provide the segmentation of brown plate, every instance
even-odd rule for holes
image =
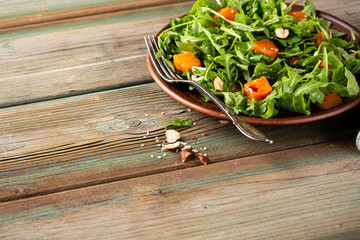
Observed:
[[[211,102],[205,102],[201,100],[200,95],[196,90],[190,91],[187,85],[174,85],[163,82],[156,73],[151,63],[148,54],[147,57],[147,65],[151,75],[160,88],[176,101],[194,110],[210,116],[221,119],[230,120],[216,105]],[[268,119],[240,115],[241,118],[250,123],[261,125],[292,125],[313,122],[335,116],[348,110],[354,107],[360,103],[360,95],[356,96],[356,97],[345,99],[343,104],[337,107],[328,110],[312,109],[312,112],[310,116],[306,116],[292,113],[281,109],[276,117]],[[321,11],[317,11],[318,16],[327,20],[332,23],[331,27],[340,31],[347,33],[347,38],[350,39],[350,30],[352,30],[356,37],[356,44],[359,44],[360,32],[349,24],[331,15]],[[292,10],[300,10],[304,7],[298,5],[294,5]],[[157,35],[158,35],[170,25],[166,25]],[[360,82],[358,77],[358,82]]]

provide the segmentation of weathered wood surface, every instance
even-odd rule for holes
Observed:
[[[323,144],[309,146],[240,158],[200,167],[179,170],[106,184],[27,199],[8,202],[0,204],[0,210],[3,214],[3,224],[0,228],[0,238],[5,239],[47,239],[51,238],[90,239],[108,238],[112,239],[358,239],[360,232],[359,154],[350,140],[340,140],[335,142],[335,148],[324,148]]]
[[[259,127],[275,140],[275,145],[267,145],[247,140],[230,125],[221,124],[218,120],[187,109],[167,96],[152,80],[145,65],[144,35],[156,33],[169,19],[187,12],[194,1],[145,0],[141,1],[124,0],[40,1],[19,0],[0,5],[0,108],[0,167],[0,239],[273,239],[360,239],[360,182],[359,178],[360,154],[355,147],[355,136],[360,127],[360,106],[336,117],[315,123],[282,127]],[[160,144],[164,139],[164,124],[176,118],[193,118],[197,125],[180,130],[184,141],[208,154],[211,162],[205,167],[194,157],[184,164],[179,162],[179,153],[161,150]],[[360,5],[355,1],[313,0],[317,8],[335,15],[360,29]],[[191,140],[191,136],[197,136],[199,140]]]
[[[51,101],[24,106],[4,109],[0,121],[0,132],[2,132],[0,154],[1,159],[0,172],[0,200],[7,200],[86,186],[94,184],[130,178],[143,175],[182,168],[182,164],[177,164],[180,154],[162,150],[158,145],[165,141],[163,125],[175,118],[192,118],[197,125],[181,130],[183,141],[199,148],[207,147],[207,152],[214,163],[239,157],[321,143],[328,144],[333,140],[350,137],[355,139],[355,133],[359,126],[360,113],[359,108],[331,120],[302,125],[282,127],[261,127],[277,142],[271,146],[249,140],[237,132],[233,126],[221,124],[217,120],[195,112],[189,112],[184,106],[180,105],[164,93],[154,83],[145,85]],[[191,141],[193,135],[200,139]],[[139,125],[131,127],[131,121]],[[166,157],[158,158],[165,153]],[[207,132],[207,137],[201,134]],[[155,141],[158,136],[159,142]]]
[[[191,7],[192,1],[182,1],[178,3],[170,1],[132,1],[128,1],[116,3],[113,11],[108,10],[105,14],[88,15],[84,13],[78,13],[77,18],[64,19],[48,22],[44,21],[34,25],[21,24],[20,29],[4,26],[1,30],[1,23],[6,20],[0,21],[0,82],[2,86],[0,90],[0,107],[15,105],[110,89],[152,81],[145,65],[145,56],[144,35],[157,33],[159,29],[168,23],[169,18],[178,16],[188,11]],[[342,8],[333,7],[339,5],[338,0],[330,1],[315,1],[321,10],[326,11],[339,17],[360,28],[360,21],[356,14],[359,8],[356,1],[341,1]],[[62,18],[65,14],[56,8],[49,13]],[[33,7],[30,3],[23,5],[24,10]],[[20,22],[18,18],[10,18],[10,22],[15,23]],[[90,5],[92,1],[84,1],[81,6]],[[131,4],[137,7],[140,3],[141,8],[131,8]],[[90,9],[98,9],[98,4]],[[41,17],[48,16],[44,12]],[[74,6],[75,11],[80,10]],[[6,11],[1,15],[6,16]],[[13,2],[18,4],[18,0]],[[118,5],[123,7],[118,9]]]

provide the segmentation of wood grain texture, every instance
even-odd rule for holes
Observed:
[[[172,18],[189,11],[192,1],[146,0],[142,1],[124,0],[84,0],[68,1],[16,0],[0,6],[0,239],[270,239],[360,239],[360,153],[355,146],[356,133],[360,130],[360,106],[333,118],[308,124],[276,127],[260,126],[275,142],[272,146],[252,141],[243,136],[230,124],[221,123],[216,119],[187,109],[167,96],[152,80],[145,65],[145,46],[142,36],[155,33]],[[206,167],[194,156],[182,165],[179,153],[162,150],[160,145],[164,140],[164,125],[175,118],[192,118],[196,124],[188,128],[179,128],[183,141],[209,156],[210,162]],[[359,5],[356,1],[313,0],[318,9],[328,12],[360,28]]]
[[[165,152],[157,145],[164,141],[164,125],[176,118],[191,118],[196,122],[195,126],[180,130],[184,141],[200,149],[206,147],[210,158],[217,162],[241,157],[320,143],[328,144],[333,140],[352,137],[355,143],[355,132],[360,127],[358,120],[360,115],[359,108],[341,116],[317,123],[283,127],[259,127],[277,143],[269,145],[249,140],[236,131],[233,126],[221,124],[217,120],[195,112],[190,112],[183,106],[173,100],[164,93],[154,83],[111,91],[16,107],[1,110],[0,129],[2,135],[0,139],[0,199],[3,201],[76,188],[167,171],[200,165],[200,161],[193,161],[185,165],[179,163],[179,153]],[[130,128],[126,127],[133,121],[138,121],[139,125]],[[193,135],[198,136],[199,140],[189,141]],[[205,131],[209,135],[205,137],[201,136]],[[168,156],[157,159],[165,153]],[[156,136],[160,141],[156,142]]]
[[[47,1],[41,0],[34,1],[24,0],[19,1],[11,1],[7,4],[0,5],[0,31],[17,28],[18,29],[22,29],[27,27],[31,27],[51,24],[55,22],[62,22],[75,21],[80,18],[88,17],[93,18],[106,16],[117,12],[128,11],[150,8],[158,6],[163,6],[174,4],[183,3],[187,1],[175,0],[144,0],[140,1],[124,0],[102,0],[98,1],[90,0],[75,1],[71,0],[60,1],[52,0]],[[192,1],[187,0],[192,3],[194,2]]]
[[[127,86],[152,81],[146,66],[145,58],[146,54],[144,39],[144,35],[155,33],[168,22],[169,17],[191,6],[180,4],[166,10],[150,10],[145,14],[141,11],[122,15],[102,21],[95,21],[76,23],[68,25],[53,26],[48,29],[44,28],[31,31],[18,32],[13,36],[8,36],[9,40],[0,43],[3,47],[0,51],[0,81],[1,85],[0,92],[0,107],[44,100]],[[156,14],[158,18],[149,19],[149,14]],[[5,38],[4,33],[1,37]]]
[[[50,21],[43,20],[38,23],[22,23],[20,28],[15,27],[4,28],[0,36],[0,96],[0,107],[11,106],[26,103],[58,98],[103,90],[152,81],[145,65],[145,49],[143,36],[156,33],[169,22],[169,18],[178,16],[188,11],[191,7],[192,1],[187,1],[179,3],[175,2],[147,0],[148,1],[126,1],[90,6],[91,10],[88,14],[78,12],[72,17],[68,16],[56,8],[48,14],[53,14],[54,19]],[[355,1],[341,1],[342,8],[337,7],[339,0],[323,1],[313,1],[319,9],[330,13],[360,28],[360,18],[357,13],[359,8]],[[79,2],[75,1],[73,5],[62,5],[68,8],[65,12],[70,14],[72,10],[83,11],[76,7]],[[27,9],[32,8],[26,0],[23,7]],[[82,6],[92,5],[92,1],[84,1]],[[21,21],[12,19],[10,23],[17,23]],[[17,0],[14,4],[21,5]],[[100,11],[96,14],[91,11]],[[144,7],[134,8],[139,5]],[[0,20],[0,24],[6,22]],[[41,17],[49,16],[46,14]]]
[[[97,239],[101,238],[118,239],[357,239],[360,235],[360,211],[359,154],[351,140],[334,141],[335,148],[326,148],[321,144],[230,160],[225,162],[185,169],[69,191],[29,199],[0,203],[1,222],[0,231],[0,239]]]

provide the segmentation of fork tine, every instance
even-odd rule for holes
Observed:
[[[162,71],[163,74],[169,79],[177,79],[173,72],[167,65],[164,61],[162,57],[160,58],[162,59],[156,59],[157,62]],[[155,52],[155,54],[159,50],[156,39],[153,35],[152,37],[148,36],[148,40],[150,41],[152,49],[153,48]],[[156,54],[155,55],[156,57]]]
[[[179,75],[174,72],[165,62],[163,59],[163,57],[161,57],[161,60],[165,69],[162,68],[163,71],[167,73],[166,75],[170,77],[169,78],[182,79]],[[153,36],[151,38],[153,41],[155,50],[158,51],[159,51],[159,49],[156,38],[157,37]],[[161,48],[162,53],[164,53],[162,49]]]
[[[158,59],[156,59],[156,52],[153,46],[152,42],[150,38],[150,36],[146,36],[148,37],[144,37],[146,45],[149,55],[151,61],[156,71],[160,78],[161,78],[166,81],[170,80],[167,76],[166,77],[161,69],[161,67],[162,65]]]

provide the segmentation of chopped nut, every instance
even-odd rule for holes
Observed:
[[[196,153],[196,154],[199,158],[201,162],[205,165],[207,165],[209,159],[208,158],[206,154]]]
[[[195,136],[192,136],[191,139],[192,140],[196,140],[199,139]]]
[[[287,38],[289,35],[289,30],[287,29],[280,28],[276,28],[275,30],[275,34],[278,38],[283,39]]]
[[[196,82],[197,82],[201,81],[204,77],[205,76],[194,74],[192,74],[191,77],[192,80]]]
[[[181,143],[177,141],[177,142],[170,144],[165,145],[164,148],[170,150],[175,150],[179,148]]]
[[[182,162],[184,163],[188,156],[189,156],[194,152],[190,149],[184,148],[181,152],[181,162]]]
[[[169,130],[167,130],[166,133],[166,139],[168,143],[174,143],[178,140],[180,139],[180,133],[175,130],[171,129]]]
[[[191,150],[193,148],[189,145],[185,146],[181,149],[187,149]]]
[[[213,85],[215,89],[219,91],[223,91],[223,82],[221,78],[217,76],[213,81]]]
[[[207,133],[203,133],[202,136],[207,136]]]

